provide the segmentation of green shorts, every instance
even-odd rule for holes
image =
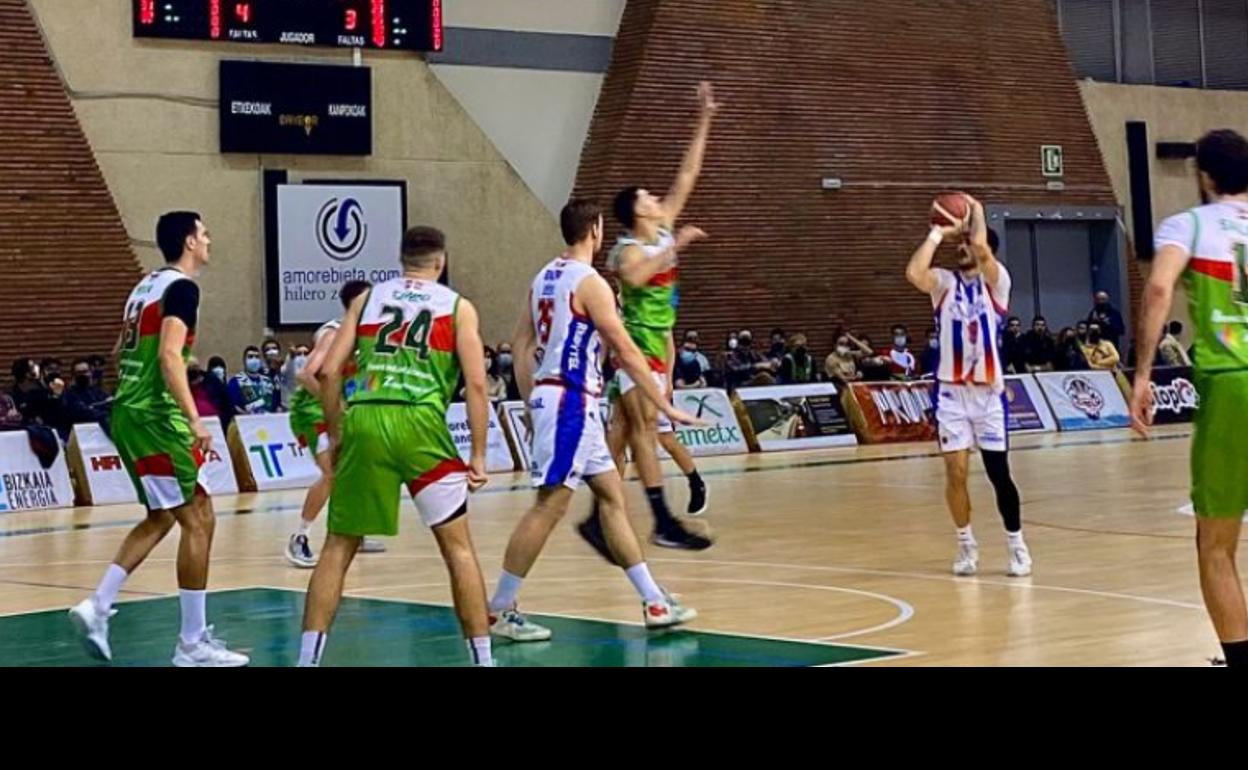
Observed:
[[[201,471],[204,461],[202,453],[192,450],[193,436],[188,422],[181,413],[162,414],[116,406],[111,411],[111,436],[123,464],[131,478],[141,503],[151,510],[170,510],[189,504],[199,488],[205,495],[210,491]]]
[[[397,535],[401,488],[406,485],[427,527],[439,526],[465,512],[468,493],[466,464],[461,460],[446,424],[444,412],[433,407],[386,403],[370,403],[350,406],[345,415],[329,505],[328,532],[350,536]]]
[[[329,446],[328,434],[322,406],[318,400],[305,391],[299,390],[292,399],[289,417],[292,432],[301,446],[311,452],[314,457],[327,450]]]
[[[1191,451],[1192,500],[1197,516],[1213,518],[1242,517],[1248,510],[1248,370],[1198,374],[1195,379],[1200,401],[1196,416]]]

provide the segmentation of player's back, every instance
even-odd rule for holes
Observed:
[[[577,261],[558,258],[549,263],[539,272],[532,285],[530,296],[530,312],[539,345],[546,351],[534,377],[535,384],[556,384],[593,395],[600,395],[603,388],[602,365],[602,344],[598,331],[587,314],[577,312],[575,306],[576,291],[583,281],[597,274],[592,266]]]
[[[1180,247],[1190,258],[1185,277],[1190,313],[1195,329],[1195,366],[1198,371],[1212,373],[1248,369],[1248,203],[1226,201],[1198,207],[1169,218],[1159,227],[1156,238],[1158,246],[1173,245]]]
[[[434,281],[405,278],[396,278],[374,286],[369,292],[357,328],[356,358],[346,385],[347,402],[352,405],[372,402],[434,407],[445,413],[461,374],[456,350],[456,314],[460,297],[456,292]]]
[[[160,366],[160,339],[165,317],[181,317],[189,328],[182,352],[183,361],[188,360],[194,339],[198,302],[198,287],[187,275],[172,267],[165,267],[148,274],[133,289],[125,305],[123,336],[119,353],[119,383],[114,400],[114,406],[141,411],[171,414],[179,410],[169,391]]]

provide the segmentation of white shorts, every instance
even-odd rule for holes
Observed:
[[[1006,425],[1006,408],[1004,394],[996,392],[989,386],[965,384],[953,384],[941,382],[937,386],[937,401],[936,416],[941,450],[946,453],[975,449],[1000,452],[1008,451],[1008,437]]]
[[[618,370],[617,375],[617,383],[621,397],[635,388],[636,384],[624,370]],[[657,418],[657,433],[674,433],[674,427],[666,415],[658,411]],[[650,372],[660,392],[664,396],[668,395],[668,379],[666,375],[656,372]]]
[[[600,405],[597,397],[556,385],[540,385],[533,390],[529,402],[529,412],[532,423],[532,486],[537,487],[566,486],[575,491],[584,480],[616,468],[607,446],[602,420],[599,414]]]

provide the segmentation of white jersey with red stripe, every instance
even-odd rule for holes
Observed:
[[[566,388],[597,396],[603,392],[602,358],[603,347],[599,333],[588,315],[577,313],[574,308],[575,293],[583,280],[598,274],[591,265],[561,257],[547,264],[539,273],[532,284],[530,295],[530,311],[539,346],[545,351],[534,378],[536,384],[559,384]]]
[[[981,273],[968,280],[960,273],[937,268],[938,285],[932,294],[936,325],[939,332],[940,362],[936,378],[943,383],[986,385],[998,393],[1004,391],[1004,367],[998,347],[1000,332],[1008,315],[1011,277],[1002,264],[996,283],[991,285]]]

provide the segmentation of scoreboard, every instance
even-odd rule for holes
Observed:
[[[442,16],[443,0],[133,0],[133,25],[135,37],[275,44],[289,44],[425,51],[440,51],[443,43]]]

